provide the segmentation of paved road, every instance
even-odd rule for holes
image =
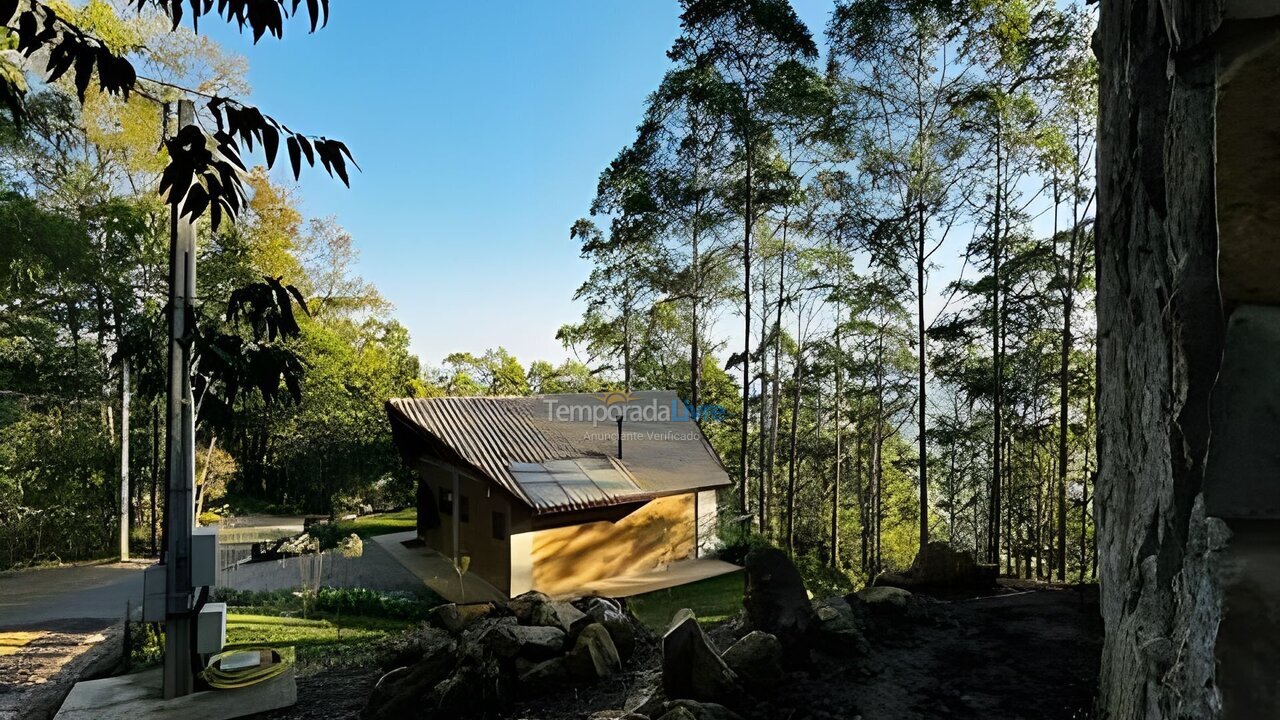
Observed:
[[[355,558],[345,558],[335,552],[326,553],[323,560],[321,585],[339,587],[361,587],[383,591],[422,592],[424,583],[375,542],[368,540],[363,543],[363,555]],[[314,563],[314,557],[307,557],[243,564],[220,574],[219,585],[240,590],[267,591],[296,588],[301,585],[301,566]]]
[[[41,625],[57,620],[93,618],[120,619],[124,617],[127,601],[137,607],[141,603],[143,590],[142,564],[127,563],[35,569],[0,574],[0,629]]]

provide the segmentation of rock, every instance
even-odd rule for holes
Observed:
[[[474,621],[463,630],[459,637],[460,654],[467,655],[479,655],[487,646],[487,637],[498,629],[504,627],[518,627],[515,617],[505,616],[507,617],[486,617]]]
[[[458,664],[458,647],[454,640],[445,633],[439,632],[425,637],[422,660],[407,668],[394,670],[381,678],[370,696],[362,715],[365,719],[384,718],[395,720],[401,718],[414,718],[418,716],[423,698],[431,694],[437,685],[448,678]]]
[[[813,641],[816,646],[829,653],[848,656],[864,654],[870,649],[863,635],[864,618],[863,614],[864,606],[861,602],[857,604],[857,610],[842,596],[813,602],[816,620],[812,631]]]
[[[626,618],[619,620],[609,620],[602,623],[608,632],[618,652],[620,659],[624,662],[630,659],[634,654],[637,644],[636,629],[631,620]]]
[[[620,605],[612,599],[601,597],[589,597],[581,600],[579,604],[582,611],[596,622],[602,623],[610,619],[624,619],[625,616]]]
[[[563,631],[566,635],[572,635],[573,631],[581,629],[589,618],[570,603],[561,601],[550,601],[536,604],[531,612],[529,625],[556,627]]]
[[[736,674],[716,652],[690,609],[681,609],[675,614],[671,626],[663,637],[663,687],[668,698],[727,703],[741,703],[743,693]]]
[[[515,624],[503,624],[495,627],[484,635],[484,641],[489,649],[497,656],[503,658],[513,658],[519,656],[536,660],[545,660],[559,655],[564,647],[566,635],[559,628],[542,626],[526,626]]]
[[[776,686],[783,679],[783,670],[781,665],[782,647],[776,637],[762,631],[753,631],[736,642],[721,656],[727,666],[747,682],[769,688]]]
[[[620,657],[624,662],[632,657],[637,643],[637,631],[635,622],[626,613],[617,602],[608,598],[593,597],[582,600],[580,607],[590,620],[605,626],[614,642]]]
[[[396,668],[413,666],[429,654],[442,639],[447,640],[450,635],[443,629],[423,624],[409,632],[390,638],[387,643],[387,656],[382,665],[382,669],[388,671]]]
[[[437,685],[432,694],[425,698],[425,706],[434,709],[438,715],[427,715],[442,718],[475,716],[497,714],[509,706],[514,694],[514,676],[495,659],[488,659],[483,661],[460,664],[456,671],[451,677]],[[422,700],[420,697],[419,718],[421,714]]]
[[[690,711],[684,707],[676,706],[659,717],[659,720],[697,720],[696,716]]]
[[[631,710],[631,713],[648,717],[654,718],[658,717],[664,713],[668,700],[660,690],[656,690],[648,696],[637,706]]]
[[[684,699],[672,701],[668,705],[668,713],[676,709],[683,709],[696,720],[742,720],[741,716],[721,704],[700,702]]]
[[[569,672],[574,678],[584,681],[594,681],[608,676],[621,668],[621,661],[617,650],[606,628],[598,623],[591,623],[581,630],[572,650],[564,656],[564,661]]]
[[[455,634],[459,633],[480,619],[490,617],[494,611],[494,605],[490,603],[468,604],[461,605],[450,603],[433,608],[428,616],[428,620],[433,626],[441,628]]]
[[[564,683],[570,679],[570,675],[565,658],[557,657],[536,664],[518,674],[520,685],[532,694],[536,694],[550,690]]]
[[[868,610],[873,616],[896,617],[906,617],[912,598],[912,593],[900,588],[889,586],[874,586],[863,589],[854,594],[857,599],[866,604]]]
[[[532,624],[531,619],[535,608],[539,605],[551,602],[550,597],[543,593],[536,591],[528,591],[508,601],[507,606],[522,625]]]
[[[757,548],[748,553],[745,560],[746,584],[743,602],[749,627],[754,630],[760,630],[776,636],[784,648],[784,660],[791,665],[803,665],[808,663],[808,635],[810,626],[814,623],[813,610],[801,576],[784,552],[775,548]]]
[[[998,565],[976,563],[971,552],[953,550],[947,542],[935,541],[927,544],[924,552],[918,553],[910,570],[900,574],[883,574],[875,579],[875,585],[896,587],[915,592],[927,592],[946,595],[969,594],[988,591],[994,587],[998,574]]]

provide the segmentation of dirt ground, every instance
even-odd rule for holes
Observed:
[[[868,631],[872,651],[855,659],[817,655],[810,671],[792,673],[774,697],[742,709],[749,720],[825,720],[837,718],[869,720],[998,719],[1003,720],[1082,720],[1091,719],[1102,634],[1095,587],[1083,589],[1012,582],[1002,584],[1000,595],[930,604],[928,620],[876,621]],[[599,720],[616,716],[638,705],[660,682],[660,656],[656,639],[642,645],[625,672],[595,686],[518,702],[502,720]],[[378,674],[375,669],[305,669],[299,680],[299,705],[264,716],[262,720],[344,720],[357,717]],[[727,645],[734,639],[730,626],[709,633],[718,644]]]
[[[82,678],[93,677],[113,669],[121,659],[121,624],[108,620],[81,619],[60,621],[47,621],[27,627],[0,631],[0,720],[44,720],[54,712],[75,683]]]

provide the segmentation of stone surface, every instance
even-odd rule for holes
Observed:
[[[750,551],[745,560],[746,576],[743,602],[749,625],[752,629],[768,632],[778,638],[784,648],[784,657],[789,664],[803,664],[808,662],[808,632],[814,620],[812,607],[801,576],[784,552],[774,548],[760,548]]]
[[[421,658],[414,666],[394,670],[381,678],[370,696],[362,715],[367,720],[378,718],[413,718],[418,711],[422,698],[431,693],[437,685],[448,677],[455,669],[458,659],[457,645],[452,638],[441,632],[424,636],[421,643],[423,653]]]
[[[583,610],[591,621],[604,625],[613,640],[621,659],[625,662],[633,655],[636,645],[636,622],[624,612],[616,601],[606,598],[587,598],[583,603]]]
[[[869,612],[873,615],[896,617],[906,617],[913,596],[911,592],[897,587],[885,586],[876,586],[866,588],[854,594],[855,597],[867,606]]]
[[[521,686],[533,694],[537,694],[551,689],[565,682],[571,677],[564,658],[557,657],[534,665],[518,675]]]
[[[532,617],[535,609],[540,605],[551,602],[550,597],[543,593],[536,591],[528,591],[508,601],[507,605],[521,624],[532,624]]]
[[[675,706],[662,715],[658,720],[697,720],[697,717],[691,711],[684,707],[679,706]]]
[[[571,635],[574,631],[582,628],[588,617],[569,602],[559,601],[536,603],[532,608],[529,625],[557,627],[567,635]]]
[[[517,655],[532,659],[548,659],[561,653],[565,644],[565,634],[557,627],[515,625],[499,625],[484,635],[484,640],[489,649],[496,655],[503,658],[513,658]]]
[[[816,621],[813,633],[814,644],[829,653],[844,655],[866,654],[869,650],[863,631],[866,620],[866,606],[860,602],[853,606],[846,598],[838,596],[821,600],[815,600],[813,604]]]
[[[56,715],[54,720],[137,720],[141,718],[180,718],[184,720],[227,720],[292,706],[297,702],[297,689],[294,669],[291,665],[280,675],[270,680],[240,689],[199,692],[171,700],[164,700],[161,692],[162,676],[159,668],[138,673],[78,683],[73,687]]]
[[[743,702],[743,691],[734,672],[721,658],[702,629],[692,611],[688,609],[682,609],[675,614],[670,627],[663,637],[663,689],[668,698],[735,704]]]
[[[993,589],[998,575],[998,565],[976,563],[971,552],[953,550],[947,542],[936,541],[928,543],[926,552],[918,554],[909,570],[902,574],[884,573],[875,579],[875,586],[891,586],[918,592],[926,592],[945,595],[982,593]]]
[[[591,623],[581,630],[571,651],[564,658],[567,669],[572,676],[583,681],[593,681],[610,675],[621,668],[620,657],[607,629],[599,623]]]
[[[461,632],[479,620],[491,616],[494,611],[494,605],[490,603],[482,603],[461,605],[450,603],[434,608],[429,615],[429,622],[435,626],[456,634]]]
[[[700,702],[684,699],[667,702],[667,712],[677,709],[684,709],[691,716],[697,720],[741,720],[741,716],[723,705],[706,702]]]
[[[782,647],[776,637],[762,631],[752,631],[736,642],[722,654],[722,658],[727,666],[746,682],[765,687],[773,687],[783,679],[782,658]]]

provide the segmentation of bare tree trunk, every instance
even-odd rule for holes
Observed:
[[[700,353],[700,332],[699,321],[701,282],[699,250],[699,234],[696,221],[691,236],[691,263],[693,286],[691,305],[690,369],[690,403],[695,412],[699,413],[696,420],[701,426],[700,401],[701,360]]]
[[[752,293],[751,270],[753,231],[754,226],[752,156],[750,141],[745,144],[745,187],[746,191],[744,219],[743,252],[744,279],[743,283],[744,331],[742,363],[742,405],[740,435],[740,462],[738,487],[740,506],[740,515],[744,517],[743,524],[749,526],[748,480],[749,476],[748,450],[749,446],[749,405],[752,380],[750,355],[751,351],[751,321]]]
[[[1066,578],[1066,534],[1068,459],[1068,429],[1069,363],[1073,344],[1072,329],[1072,318],[1074,298],[1074,265],[1079,225],[1074,219],[1066,262],[1062,264],[1066,269],[1063,309],[1063,323],[1059,375],[1059,403],[1058,474],[1058,579],[1063,582]],[[1055,243],[1057,233],[1058,197],[1057,184],[1055,179],[1054,192],[1055,199],[1054,226]]]
[[[840,311],[837,305],[835,338],[836,360],[834,370],[835,376],[834,380],[835,392],[834,405],[835,459],[834,478],[832,490],[831,529],[830,543],[831,549],[831,567],[837,570],[839,566],[839,511],[841,476],[843,456],[842,439],[842,378],[841,365],[843,358],[839,325],[840,319]]]
[[[1098,713],[1110,720],[1153,718],[1213,720],[1223,707],[1214,649],[1224,601],[1215,572],[1214,521],[1206,516],[1201,488],[1209,438],[1209,397],[1219,372],[1224,324],[1218,285],[1218,225],[1215,181],[1217,80],[1216,51],[1205,42],[1220,26],[1225,3],[1190,0],[1103,0],[1095,43],[1100,59],[1097,244],[1098,274],[1098,473],[1094,496],[1104,628]]]
[[[918,421],[918,447],[919,508],[920,512],[919,529],[919,552],[921,556],[925,555],[929,539],[929,507],[928,496],[929,486],[927,468],[927,440],[926,431],[927,421],[926,402],[927,398],[926,377],[926,339],[924,306],[926,247],[925,207],[922,201],[918,206],[917,295],[918,369],[919,402]]]
[[[800,399],[801,394],[800,390],[803,374],[803,345],[797,351],[793,376],[793,406],[791,410],[790,442],[788,464],[787,493],[787,511],[786,544],[789,556],[794,557],[794,543],[795,533],[794,528],[796,476],[797,464],[797,442]]]
[[[771,376],[767,373],[763,350],[764,339],[768,336],[767,318],[768,314],[767,288],[768,282],[767,257],[762,255],[760,259],[761,267],[761,282],[760,325],[762,348],[760,368],[761,382],[757,452],[757,462],[759,469],[758,492],[758,510],[759,524],[762,534],[769,537],[770,499],[773,488],[773,479],[772,464],[768,461],[764,430],[768,425],[767,414],[771,412],[776,413],[778,409],[769,407],[768,398],[771,385],[775,387],[780,383],[779,376],[775,373]],[[781,291],[777,303],[781,313]]]
[[[993,270],[992,312],[993,392],[993,459],[989,517],[990,529],[989,535],[988,562],[1000,564],[1000,526],[1002,510],[1001,481],[1002,416],[1003,412],[1002,397],[1003,379],[1000,337],[1001,330],[1000,283],[1002,214],[1002,130],[998,124],[997,128],[995,165],[996,183],[992,229],[993,234],[991,255]]]

